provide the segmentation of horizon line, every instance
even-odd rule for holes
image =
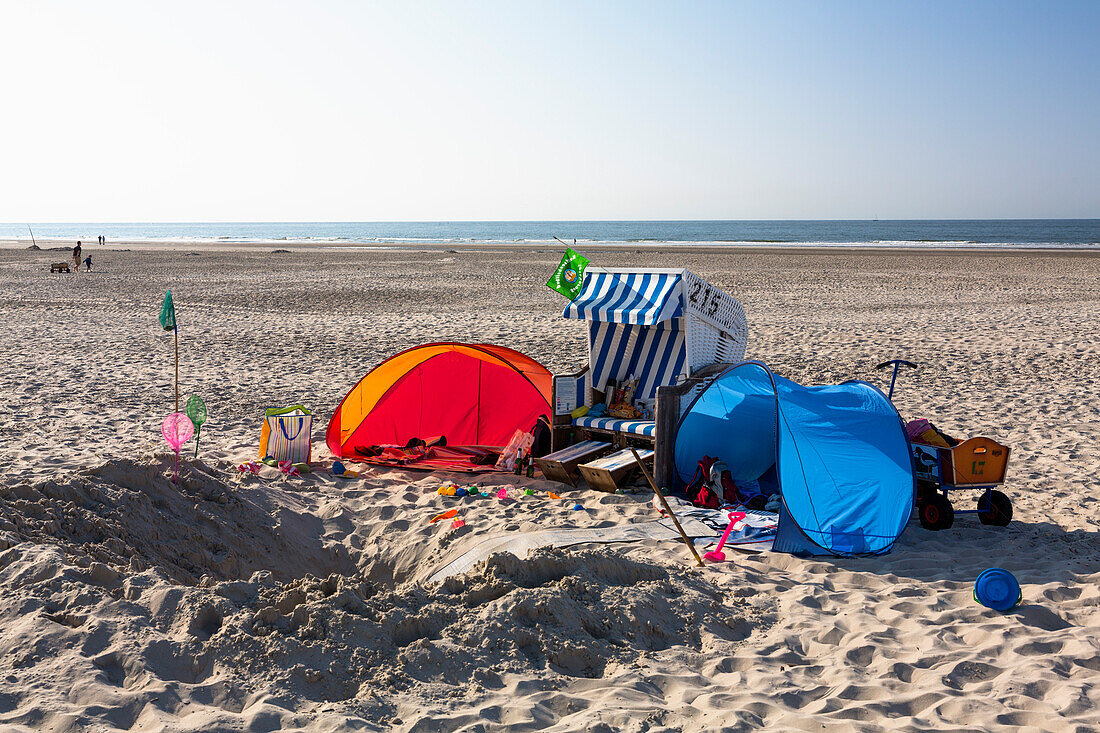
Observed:
[[[0,222],[0,226],[19,226],[81,224],[244,224],[465,224],[598,223],[696,223],[719,222],[868,222],[872,223],[895,222],[982,222],[1001,221],[1012,222],[1035,221],[1100,221],[1100,216],[1092,217],[1007,217],[947,218],[766,218],[745,219],[709,218],[674,219],[433,219],[383,220],[347,220],[343,219],[323,220],[137,220],[124,221],[118,220]]]

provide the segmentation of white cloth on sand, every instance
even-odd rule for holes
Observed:
[[[533,550],[544,546],[563,547],[588,543],[611,543],[647,540],[679,540],[680,536],[670,518],[647,522],[600,528],[552,529],[530,532],[514,533],[488,538],[434,572],[428,579],[429,583],[439,582],[453,575],[465,572],[481,561],[498,552],[509,552],[519,557],[525,557]],[[680,510],[675,509],[688,538],[714,537],[715,529],[689,517],[680,517]]]

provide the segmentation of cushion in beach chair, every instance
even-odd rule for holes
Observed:
[[[594,429],[627,434],[643,437],[654,438],[656,434],[656,421],[632,420],[627,420],[608,417],[593,417],[583,416],[574,419],[573,424],[578,427]]]

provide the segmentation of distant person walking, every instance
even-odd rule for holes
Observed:
[[[78,270],[81,263],[81,253],[82,249],[80,240],[73,249],[72,256],[73,254],[74,267]]]

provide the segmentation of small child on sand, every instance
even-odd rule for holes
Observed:
[[[89,256],[85,257],[83,261],[86,267],[86,271],[90,271],[92,268],[92,262],[90,254]]]

